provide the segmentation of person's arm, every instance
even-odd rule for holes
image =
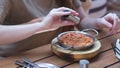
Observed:
[[[75,9],[79,14],[79,16],[81,20],[85,17],[87,16],[87,14],[84,10],[80,1],[81,0],[73,0],[73,4],[75,8]]]
[[[104,19],[104,20],[101,18],[92,18],[88,16],[88,12],[91,5],[91,0],[87,0],[84,2],[80,2],[80,0],[74,0],[74,3],[76,7],[76,9],[79,14],[79,16],[81,20],[79,24],[77,26],[78,29],[85,29],[89,28],[87,29],[91,28],[99,30],[103,28],[111,28],[112,27],[110,23],[109,25],[109,22]],[[85,5],[86,4],[88,5]]]
[[[83,26],[84,22],[86,22],[87,20],[86,19],[88,16],[88,14],[83,7],[81,1],[79,0],[73,0],[73,3],[75,7],[75,9],[79,14],[80,19],[80,23],[76,25],[77,28],[81,30],[82,29],[84,29],[84,24]],[[88,10],[89,10],[89,9],[88,8]],[[93,19],[93,21],[94,21],[94,20]],[[84,20],[85,20],[85,21],[84,21]]]
[[[20,25],[8,26],[0,25],[0,45],[3,44],[7,44],[16,42],[27,38],[33,35],[34,35],[35,32],[39,30],[40,31],[44,30],[44,26],[40,23],[32,23],[34,24]]]
[[[75,15],[76,15],[78,14],[74,11],[68,8],[63,7],[61,8],[51,10],[49,14],[45,17],[43,21],[39,22],[39,18],[35,20],[31,20],[35,22],[34,23],[28,24],[14,25],[10,25],[8,26],[4,25],[0,25],[0,45],[3,44],[8,44],[23,40],[24,39],[25,39],[35,34],[44,32],[49,29],[51,30],[55,30],[60,27],[70,25],[74,25],[74,24],[73,22],[61,20],[61,16],[66,15],[68,15],[72,13]],[[64,12],[64,10],[69,10],[72,12]]]
[[[90,29],[89,28],[97,29],[98,30],[102,28],[99,26],[100,20],[102,23],[101,18],[92,18],[87,15],[89,15],[89,11],[91,4],[91,0],[85,0],[85,2],[80,2],[80,0],[73,0],[76,2],[73,2],[77,4],[75,5],[77,9],[76,9],[79,14],[80,20],[81,18],[80,22],[77,26],[78,29],[88,29],[86,28]],[[106,27],[110,28],[109,25]]]
[[[116,33],[118,29],[120,28],[120,20],[119,17],[116,14],[113,13],[110,13],[104,16],[104,17],[101,17],[101,18],[92,18],[87,16],[87,14],[82,13],[82,11],[84,12],[84,10],[81,9],[78,10],[81,11],[81,12],[78,13],[81,14],[82,17],[83,17],[80,23],[77,25],[78,29],[89,29],[92,28],[97,30],[102,30],[103,28],[107,28],[108,29],[108,34],[113,34]],[[81,7],[82,8],[82,7]],[[82,14],[81,13],[82,13]]]
[[[21,24],[31,24],[39,21],[40,22],[44,20],[45,16],[43,17],[36,18],[28,22],[24,23]]]
[[[79,16],[81,19],[80,23],[77,25],[78,29],[87,29],[91,28],[95,29],[100,30],[104,28],[107,28],[108,29],[110,34],[112,34],[116,33],[116,32],[120,27],[119,28],[120,23],[120,19],[119,18],[116,14],[112,13],[110,13],[101,18],[94,18],[88,17],[87,13],[85,13],[85,9],[83,9],[83,6],[82,8],[80,0],[74,0],[74,4],[75,3],[77,4],[75,5],[77,9],[77,11],[79,14]],[[87,0],[85,1],[91,2],[91,0]]]

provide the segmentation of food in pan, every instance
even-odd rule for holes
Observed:
[[[65,45],[70,46],[78,46],[82,47],[83,46],[87,46],[92,45],[94,41],[93,38],[90,37],[84,34],[80,33],[72,32],[67,33],[62,35],[61,36],[59,40],[59,42]]]

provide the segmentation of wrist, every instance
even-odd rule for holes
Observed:
[[[80,25],[81,28],[83,29],[87,29],[92,28],[97,30],[101,29],[100,23],[101,19],[102,18],[93,18],[85,17],[85,18],[81,20]]]
[[[38,31],[46,30],[45,24],[41,22],[37,22],[33,24],[35,24],[34,28],[35,27],[37,31]]]
[[[96,24],[95,25],[97,30],[103,29],[101,27],[101,21],[102,23],[101,18],[98,18],[94,20],[97,20],[95,22]]]
[[[44,32],[46,32],[48,28],[46,28],[47,26],[43,23],[45,22],[36,22],[34,27],[36,28],[36,32],[33,34],[38,34]]]

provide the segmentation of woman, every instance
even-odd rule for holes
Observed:
[[[0,0],[0,18],[1,28],[3,29],[0,29],[2,38],[0,39],[4,39],[5,41],[1,40],[0,43],[1,43],[0,48],[0,54],[1,56],[5,56],[21,52],[21,51],[25,51],[31,49],[32,49],[41,45],[45,44],[50,43],[52,39],[58,35],[58,33],[62,32],[64,28],[65,27],[60,28],[56,30],[54,30],[57,28],[58,26],[69,25],[74,25],[72,24],[67,24],[65,20],[63,25],[61,22],[60,24],[61,20],[57,20],[59,19],[53,21],[50,19],[51,14],[55,15],[54,14],[54,13],[49,11],[53,9],[54,8],[56,8],[64,6],[71,8],[75,10],[79,13],[79,18],[80,16],[81,22],[76,26],[83,28],[92,28],[99,29],[106,28],[110,29],[110,32],[114,33],[115,28],[116,30],[116,26],[118,23],[118,18],[115,14],[110,14],[109,14],[102,18],[89,18],[86,12],[87,12],[87,8],[85,13],[84,11],[81,4],[80,0],[57,0],[57,4],[55,0]],[[50,24],[49,24],[45,21],[49,21]],[[42,29],[38,29],[39,26]],[[12,36],[12,40],[7,38],[11,38]],[[48,14],[48,15],[46,18],[45,16]],[[114,20],[116,21],[112,22],[110,22]],[[50,28],[52,29],[48,30],[46,30]],[[5,39],[9,40],[7,42]],[[59,17],[54,17],[56,18],[60,17],[58,16]],[[41,23],[37,23],[40,22],[41,20]],[[51,24],[54,24],[54,26],[52,25]],[[49,31],[52,30],[53,30],[55,31]],[[89,3],[89,1],[86,2]],[[50,14],[47,13],[51,12],[50,13]],[[115,16],[113,18],[113,15]],[[61,1],[63,2],[58,2]],[[76,16],[76,11],[75,14]],[[61,4],[58,4],[59,3]],[[63,4],[64,3],[66,4]],[[61,5],[62,4],[64,5]],[[69,15],[69,12],[68,13]],[[31,20],[33,21],[30,21]],[[56,24],[57,23],[59,24]]]
[[[47,29],[47,31],[54,30],[58,29],[60,27],[70,25],[74,25],[74,22],[69,21],[65,20],[62,20],[61,17],[65,15],[74,14],[72,15],[77,15],[77,11],[76,13],[74,10],[67,8],[64,7],[60,8],[51,10],[47,16],[40,22],[38,17],[38,21],[37,19],[32,19],[34,20],[27,22],[32,24],[28,24],[14,25],[10,25],[8,26],[4,25],[0,25],[0,29],[1,27],[0,32],[1,37],[0,40],[0,45],[13,43],[19,41],[20,41],[29,37],[35,34],[45,32]],[[69,12],[64,12],[64,10],[69,10]],[[22,29],[22,33],[21,31]]]
[[[0,25],[0,35],[1,35],[1,38],[0,38],[0,56],[8,56],[8,55],[11,55],[16,53],[19,53],[20,51],[23,51],[30,49],[40,46],[40,43],[42,45],[43,43],[45,43],[45,41],[46,41],[46,44],[48,41],[46,41],[46,39],[52,38],[50,37],[49,36],[52,36],[53,37],[52,34],[48,33],[48,31],[51,31],[51,32],[54,31],[60,27],[62,27],[62,26],[74,25],[74,23],[70,21],[67,21],[67,20],[61,20],[61,16],[63,16],[63,15],[69,15],[69,14],[78,15],[78,13],[76,11],[73,10],[68,8],[62,7],[57,9],[52,9],[53,10],[49,9],[50,11],[48,12],[47,16],[44,18],[44,20],[41,20],[41,18],[39,18],[41,16],[37,17],[38,16],[38,13],[37,14],[34,14],[35,11],[32,13],[26,11],[26,9],[25,10],[23,10],[25,7],[23,7],[23,4],[19,6],[19,9],[18,8],[15,8],[16,7],[15,4],[17,5],[20,5],[16,3],[20,3],[21,1],[18,1],[19,2],[13,3],[13,2],[15,2],[16,0],[12,2],[9,1],[9,0],[0,0],[0,6],[2,7],[0,8],[0,22],[1,22],[1,25]],[[48,38],[44,39],[47,35],[43,35],[41,36],[42,32],[43,34],[49,34]],[[33,38],[39,38],[37,39],[37,42],[34,43],[34,41],[33,40],[36,40],[36,39]],[[64,10],[69,10],[69,12],[64,12]],[[17,12],[18,10],[21,10],[20,12]],[[14,7],[14,9],[11,9],[12,7]],[[20,7],[22,7],[22,10],[20,9]],[[33,17],[32,20],[31,20],[31,17]],[[27,21],[27,20],[31,20],[31,21]],[[13,3],[13,5],[10,4]],[[27,9],[28,11],[29,9]],[[10,11],[12,11],[11,13]],[[14,13],[14,11],[16,12]],[[21,11],[23,11],[22,13]],[[36,46],[35,44],[37,44]],[[26,3],[26,2],[23,2]],[[16,9],[16,10],[13,10]],[[21,13],[19,14],[19,13]],[[43,37],[45,37],[43,38]],[[43,39],[41,40],[41,39]],[[31,43],[33,43],[31,44]],[[42,16],[42,15],[41,15]],[[36,17],[35,16],[36,16]],[[35,18],[35,19],[34,19]],[[18,24],[19,23],[19,24]],[[46,32],[47,32],[47,33]],[[53,33],[54,34],[54,33]],[[40,35],[40,36],[39,35]],[[43,36],[43,37],[42,36]],[[41,37],[42,37],[42,38]],[[40,39],[40,40],[39,40]],[[43,41],[42,41],[43,40]],[[30,45],[29,45],[30,44]],[[34,45],[33,44],[34,44]],[[32,45],[32,46],[31,46]]]

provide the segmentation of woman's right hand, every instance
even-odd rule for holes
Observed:
[[[55,28],[56,29],[63,26],[71,25],[75,25],[75,23],[71,21],[66,20],[62,20],[61,17],[65,15],[74,14],[72,15],[77,15],[79,14],[75,11],[69,8],[64,7],[60,7],[62,8],[52,9],[42,22],[46,27],[47,29],[51,29]],[[64,12],[64,10],[69,10],[69,12]]]

